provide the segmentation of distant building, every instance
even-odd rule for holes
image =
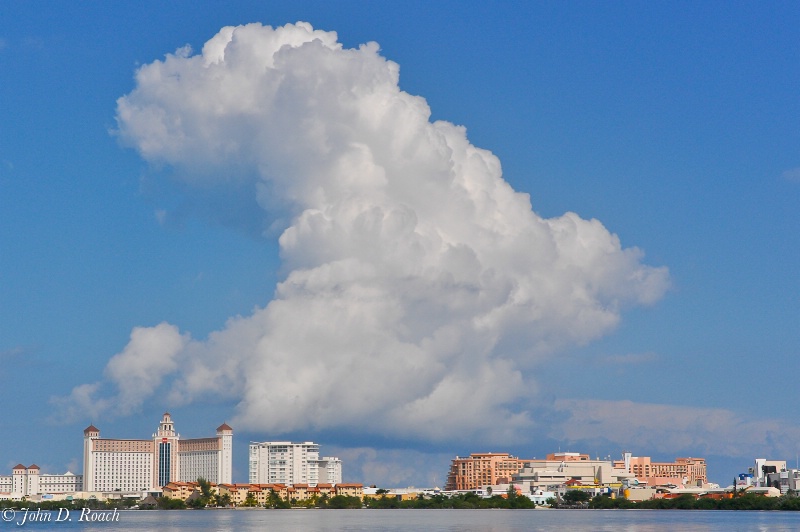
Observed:
[[[591,455],[572,452],[558,452],[546,455],[546,460],[549,461],[569,462],[580,461],[587,461],[591,460]]]
[[[512,478],[522,467],[523,461],[506,453],[473,453],[468,457],[457,457],[452,460],[445,487],[445,491],[472,490],[487,485],[508,484]]]
[[[39,495],[49,495],[80,492],[83,488],[83,476],[68,472],[62,475],[42,474],[39,467],[34,464],[28,467],[19,464],[12,469],[12,475],[0,476],[0,499],[17,499]]]
[[[752,483],[757,486],[764,486],[771,485],[768,476],[787,471],[786,461],[767,460],[763,458],[757,458],[753,467],[749,471],[752,476]]]
[[[233,431],[226,423],[218,427],[214,438],[191,439],[181,439],[175,428],[169,413],[165,413],[157,430],[150,439],[116,439],[100,438],[99,429],[91,425],[84,430],[84,489],[91,492],[100,491],[142,491],[155,489],[176,481],[196,481],[199,476],[213,483],[230,482],[232,473],[232,443]]]
[[[633,475],[623,468],[617,466],[609,460],[592,460],[589,455],[574,453],[551,453],[545,459],[533,460],[526,460],[518,473],[513,478],[513,482],[527,486],[532,493],[538,490],[553,490],[560,486],[567,486],[573,488],[596,487],[621,484],[623,481],[632,479]]]
[[[626,451],[623,455],[623,460],[613,462],[615,468],[622,468],[633,474],[640,484],[654,485],[661,484],[678,484],[700,486],[707,483],[707,466],[704,458],[678,458],[673,462],[653,462],[650,457],[635,457]]]
[[[336,457],[319,457],[320,446],[313,442],[306,442],[296,443],[284,441],[274,441],[272,442],[251,442],[249,449],[249,484],[281,484],[289,486],[306,484],[310,486],[316,486],[320,484],[328,484],[337,485],[342,483],[342,461]]]
[[[342,483],[342,461],[337,457],[323,457],[318,461],[319,481],[318,485],[324,484],[337,485]]]

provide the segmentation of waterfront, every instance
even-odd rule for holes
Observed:
[[[602,531],[634,531],[638,532],[687,530],[703,532],[769,530],[767,531],[800,530],[800,512],[762,512],[657,510],[203,510],[199,511],[122,511],[117,522],[82,523],[77,521],[79,512],[69,522],[29,523],[17,527],[14,519],[0,524],[0,528],[44,530],[150,531],[180,531],[189,530],[227,532],[276,530],[319,531],[333,530],[386,532],[412,530],[447,531],[491,531],[495,532],[516,531],[543,531],[560,529]]]

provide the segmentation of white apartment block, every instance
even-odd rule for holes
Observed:
[[[338,484],[342,482],[342,465],[340,459],[333,457],[319,457],[319,445],[313,442],[296,443],[283,441],[275,442],[251,442],[249,449],[249,483],[254,484],[282,484],[286,485],[307,484],[314,486],[321,483]]]
[[[335,485],[342,483],[342,463],[340,459],[336,457],[321,457],[318,463],[319,479],[319,483],[324,484],[326,483]]]
[[[39,467],[34,464],[28,467],[19,464],[12,469],[12,475],[6,476],[0,476],[0,499],[17,499],[45,494],[59,494],[80,492],[83,488],[83,477],[69,472],[63,475],[41,474]]]
[[[232,429],[226,423],[218,427],[216,438],[182,439],[175,429],[170,413],[164,413],[157,431],[148,440],[100,438],[99,429],[91,425],[84,430],[84,471],[83,478],[85,491],[140,491],[157,489],[173,481],[195,481],[201,476],[213,483],[231,483],[232,469]]]

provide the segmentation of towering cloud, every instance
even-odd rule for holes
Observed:
[[[381,56],[375,42],[345,50],[334,34],[299,23],[274,29],[258,24],[224,28],[195,55],[187,48],[138,69],[135,89],[117,102],[118,133],[123,143],[136,149],[145,160],[167,166],[188,188],[244,190],[258,206],[265,240],[278,226],[280,252],[286,274],[269,302],[249,316],[232,318],[223,329],[202,340],[192,340],[167,324],[135,332],[129,345],[109,363],[105,377],[130,404],[124,369],[130,366],[170,382],[174,401],[185,402],[217,395],[238,401],[237,427],[277,432],[301,429],[352,428],[365,432],[431,441],[443,440],[455,432],[508,442],[533,423],[527,411],[536,398],[535,365],[571,345],[583,344],[613,329],[625,305],[651,304],[662,296],[668,284],[667,269],[644,266],[640,250],[626,248],[596,220],[585,220],[572,213],[546,220],[534,214],[528,195],[514,191],[502,177],[500,162],[493,154],[469,144],[464,128],[442,121],[431,122],[426,100],[399,90],[399,66]],[[82,385],[73,392],[72,403],[97,399],[97,385]]]

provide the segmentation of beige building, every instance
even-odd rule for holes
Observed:
[[[531,489],[546,489],[561,485],[584,486],[597,486],[621,484],[625,480],[633,478],[633,475],[622,468],[618,468],[608,460],[591,460],[589,455],[574,453],[554,453],[547,455],[547,459],[539,460],[526,460],[522,468],[513,478],[514,483],[529,484]]]
[[[224,483],[218,485],[220,495],[229,495],[232,503],[237,506],[241,505],[246,501],[247,495],[250,490],[251,485],[249,484],[235,483],[237,484],[229,483]]]
[[[359,483],[339,483],[334,486],[335,494],[336,495],[348,496],[361,498],[363,495],[363,485]]]
[[[171,482],[162,487],[162,496],[186,501],[194,492],[200,492],[200,487],[198,482],[183,482],[177,481],[175,482]],[[216,493],[216,485],[211,484],[211,492]]]
[[[214,438],[182,439],[176,431],[170,413],[165,413],[156,431],[150,439],[118,439],[100,438],[100,431],[92,424],[84,430],[83,481],[85,491],[118,491],[127,492],[153,490],[165,486],[171,482],[194,481],[201,477],[213,483],[230,482],[232,473],[232,443],[233,431],[226,423],[218,427]]]
[[[472,453],[468,458],[457,457],[452,460],[445,487],[445,491],[468,490],[477,489],[481,486],[503,484],[509,483],[513,476],[522,468],[523,461],[506,453]]]

